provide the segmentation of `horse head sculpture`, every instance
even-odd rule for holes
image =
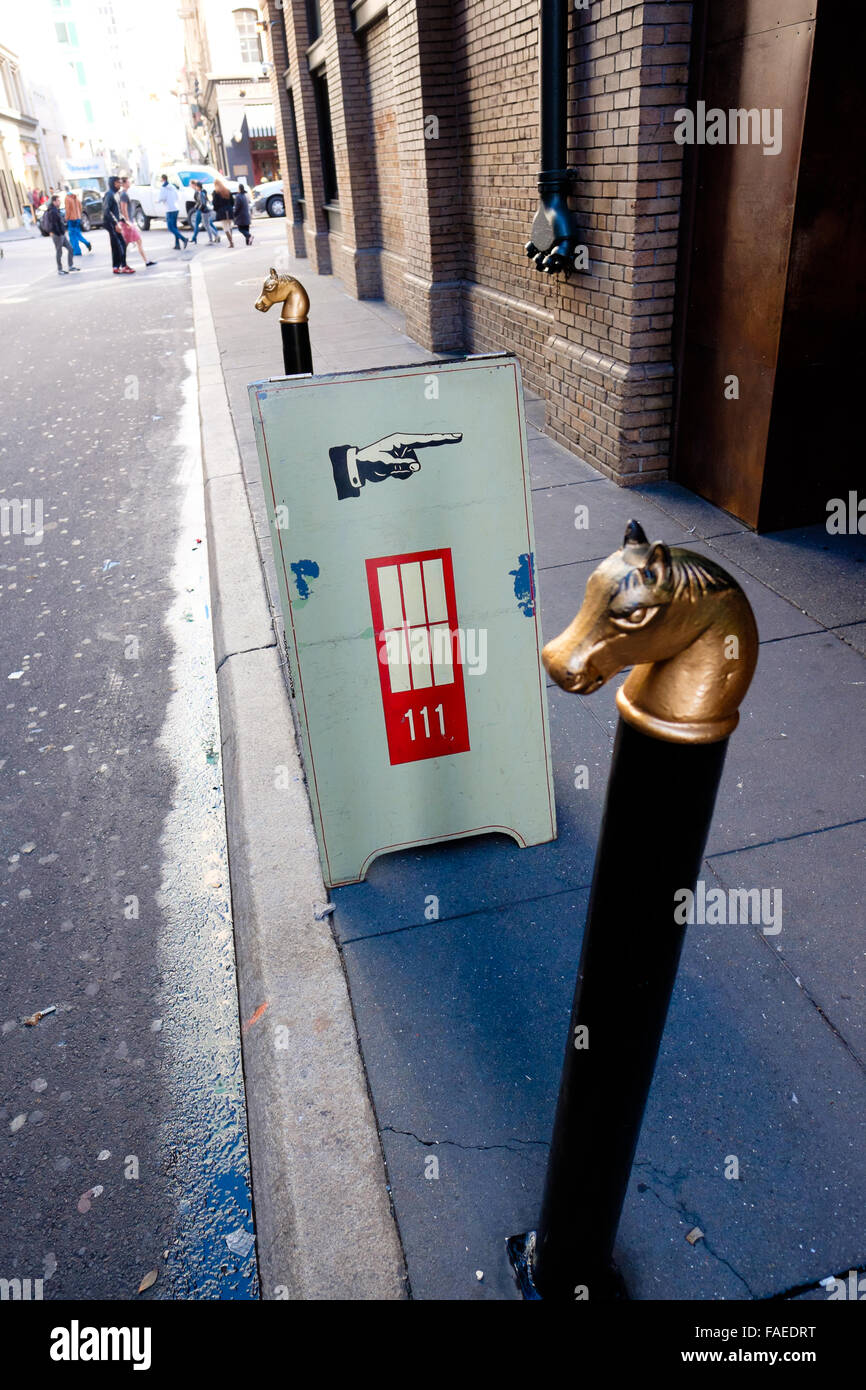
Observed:
[[[275,304],[282,302],[281,321],[292,323],[307,322],[310,304],[308,295],[302,284],[289,274],[279,274],[274,268],[270,268],[268,276],[263,285],[261,294],[254,307],[265,313]]]
[[[588,579],[582,607],[570,626],[543,648],[543,664],[560,687],[571,692],[589,695],[625,667],[634,667],[616,696],[622,718],[644,732],[680,744],[713,742],[729,736],[739,720],[738,707],[750,683],[757,661],[758,635],[750,604],[737,582],[716,563],[692,551],[650,542],[634,519],[627,526],[622,547],[604,560]]]

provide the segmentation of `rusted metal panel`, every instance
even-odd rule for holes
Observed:
[[[862,119],[861,66],[866,37],[866,17],[861,7],[823,6],[816,32],[776,378],[759,521],[762,530],[826,520],[828,500],[862,488],[866,476],[860,415],[864,362],[863,324],[866,319],[866,269],[862,252],[866,243],[866,194],[862,175],[866,164],[866,128]]]
[[[697,164],[690,275],[682,350],[680,399],[675,474],[678,480],[753,526],[757,527],[783,311],[814,30],[813,22],[789,22],[707,48],[701,97],[708,108],[782,111],[779,152],[766,154],[762,143],[708,144],[693,149]],[[735,7],[795,16],[802,10],[801,0],[778,0],[774,6]],[[737,377],[738,399],[726,398],[726,380]],[[778,128],[778,115],[765,131],[768,136]]]
[[[815,21],[818,0],[711,0],[707,22],[707,43],[711,46],[783,27],[790,24]]]

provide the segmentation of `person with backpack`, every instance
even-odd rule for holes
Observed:
[[[81,269],[73,264],[73,249],[67,235],[66,222],[60,210],[59,203],[59,195],[55,194],[51,199],[42,219],[42,225],[49,234],[54,244],[56,255],[57,269],[58,275],[64,275]],[[68,265],[65,271],[62,266],[62,252],[65,246],[67,251]]]
[[[212,220],[213,214],[209,200],[207,190],[201,181],[195,181],[196,191],[196,203],[194,217],[192,242],[196,244],[202,222],[208,235],[209,244],[217,244],[219,240],[219,235],[214,229]]]
[[[249,199],[244,184],[239,182],[238,191],[234,200],[234,218],[235,224],[243,236],[248,246],[252,244],[253,238],[250,233],[251,211]]]
[[[215,178],[213,192],[213,209],[214,219],[217,225],[225,234],[230,248],[234,245],[231,232],[232,223],[234,199],[230,190],[222,180]]]

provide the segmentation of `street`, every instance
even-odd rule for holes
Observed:
[[[45,1299],[130,1299],[149,1281],[156,1299],[257,1297],[210,614],[188,266],[160,223],[143,238],[153,269],[130,251],[135,277],[112,276],[106,231],[91,232],[94,254],[80,258],[81,274],[57,277],[50,240],[6,241],[0,268],[4,426],[0,457],[0,602],[3,660],[0,747],[3,1118],[8,1153],[0,1176],[0,1277],[43,1281]]]

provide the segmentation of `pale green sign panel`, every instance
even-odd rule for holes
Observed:
[[[504,354],[320,377],[295,377],[251,384],[249,391],[280,586],[296,712],[325,881],[329,886],[361,880],[378,854],[436,841],[501,830],[524,846],[552,840],[556,827],[535,573],[528,460],[517,359]]]

